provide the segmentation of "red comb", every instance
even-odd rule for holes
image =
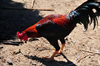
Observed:
[[[17,34],[16,32],[18,38],[21,39],[25,40],[26,42],[28,39],[28,37],[26,33],[25,32],[21,33],[20,34],[17,30]],[[23,37],[23,35],[24,35],[24,36]]]
[[[20,38],[19,35],[20,34],[17,30],[17,34],[16,32],[18,38]]]

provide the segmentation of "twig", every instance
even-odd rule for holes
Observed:
[[[91,54],[87,55],[82,58],[81,58],[76,62],[78,63],[83,59],[90,55]]]
[[[32,0],[32,7],[31,5],[32,9],[34,6],[35,0]]]
[[[91,52],[86,50],[80,50],[82,51],[90,53],[93,53],[93,55],[97,54],[100,55],[100,53],[95,52]],[[77,63],[78,63],[83,59],[90,55],[91,54],[84,56],[83,58],[79,59]]]
[[[47,11],[54,11],[54,9],[42,9],[38,8],[40,9],[32,8],[25,8],[13,7],[2,7],[2,9],[7,9],[20,10],[34,10]]]
[[[91,52],[86,50],[80,50],[82,51],[90,53],[96,54],[100,55],[100,53],[95,52]]]

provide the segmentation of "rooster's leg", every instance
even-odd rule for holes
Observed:
[[[55,51],[51,57],[50,60],[54,60],[54,58],[59,51]]]
[[[65,42],[64,37],[62,38],[60,38],[60,40],[62,44],[60,49],[58,53],[61,54],[65,45]],[[67,38],[67,40],[68,40],[68,39]]]
[[[61,50],[56,51],[55,49],[55,51],[51,57],[52,58],[43,57],[50,60],[54,60],[54,56],[55,58],[56,54],[59,54],[57,53],[61,54],[65,45],[65,43],[63,44],[62,45],[60,49]]]
[[[55,54],[61,54],[65,45],[65,42],[64,45],[63,43],[60,49],[61,50],[56,51],[55,49],[55,51],[51,57],[52,58],[42,57],[48,59],[51,61],[55,59],[53,58],[57,55]]]
[[[56,53],[57,55],[60,49],[59,44],[58,46],[58,41],[55,39],[50,39],[52,38],[48,39],[51,44],[51,46],[52,44],[55,49],[56,49],[52,56],[50,58],[44,57],[45,58],[51,61],[55,59],[54,58],[56,55]]]
[[[58,53],[61,54],[65,45],[65,43],[63,44],[62,45]]]

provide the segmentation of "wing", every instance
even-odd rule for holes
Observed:
[[[45,22],[43,22],[36,25],[36,28],[39,34],[45,37],[48,36],[48,37],[56,32],[54,31],[57,31],[57,28],[61,28],[55,24],[52,20],[48,20]]]
[[[51,20],[47,20],[46,22],[38,23],[36,26],[36,28],[39,34],[44,37],[49,38],[47,37],[51,38],[58,39],[58,38],[67,36],[71,31],[63,29],[54,22]]]
[[[53,25],[54,23],[54,22],[50,20],[46,20],[48,21],[42,23],[38,23],[36,26],[36,29],[40,30],[44,30]]]

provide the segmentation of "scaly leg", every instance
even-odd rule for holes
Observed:
[[[50,60],[54,60],[54,58],[59,51],[55,51],[51,57]]]
[[[53,45],[56,50],[55,51],[51,57],[50,58],[44,57],[45,58],[51,61],[55,59],[54,58],[59,51],[60,48],[58,44],[57,39],[53,39],[49,38],[48,39],[51,44],[52,45]]]
[[[48,59],[51,61],[55,59],[53,58],[57,55],[55,54],[59,54],[57,53],[61,54],[65,45],[65,42],[64,45],[63,43],[60,49],[60,50],[54,52],[52,56],[50,57],[52,58],[42,57]]]
[[[56,54],[60,53],[58,54],[62,53],[63,49],[65,45],[65,42],[64,45],[63,43],[60,49],[60,50],[54,52],[50,59],[50,60],[54,60],[54,58],[56,55]]]
[[[61,54],[65,45],[65,43],[63,44],[62,45],[58,53]]]

